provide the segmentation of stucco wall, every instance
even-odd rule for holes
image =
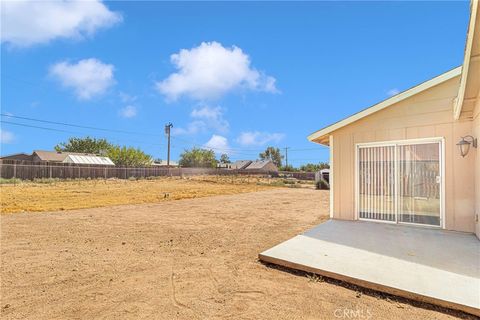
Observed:
[[[475,192],[475,180],[474,176],[475,152],[470,152],[466,158],[461,157],[456,145],[461,136],[472,134],[472,120],[453,121],[452,101],[457,95],[460,77],[456,77],[445,82],[340,129],[332,133],[334,146],[333,153],[334,172],[333,195],[333,218],[349,220],[355,219],[355,144],[368,142],[411,139],[435,137],[443,137],[445,141],[445,221],[446,229],[459,231],[474,232]]]

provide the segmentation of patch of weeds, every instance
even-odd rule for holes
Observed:
[[[301,186],[296,184],[294,185],[289,185],[286,187],[291,188],[301,188]]]
[[[317,190],[328,190],[330,188],[328,182],[323,179],[319,180],[319,181],[315,183],[315,186]]]
[[[307,274],[306,276],[309,282],[311,282],[315,283],[324,282],[323,276],[319,275],[313,273],[311,274]]]
[[[0,178],[0,184],[17,184],[23,182],[23,180],[16,178],[4,179],[6,178]]]
[[[60,179],[58,178],[36,178],[32,181],[35,183],[42,184],[52,184],[60,181]]]

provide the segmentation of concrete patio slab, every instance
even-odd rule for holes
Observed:
[[[309,272],[313,272],[373,289],[409,298],[460,310],[480,316],[480,241],[472,234],[418,227],[369,222],[330,220],[306,232],[261,253],[258,258],[263,261]]]

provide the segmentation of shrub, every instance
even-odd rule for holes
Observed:
[[[328,182],[323,179],[321,179],[315,183],[316,189],[319,190],[329,190],[330,187],[329,186]]]

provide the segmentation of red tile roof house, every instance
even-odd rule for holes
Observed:
[[[479,2],[471,1],[471,14],[465,48],[463,65],[422,83],[360,112],[311,134],[308,140],[330,147],[330,220],[306,232],[260,254],[260,260],[310,272],[314,272],[370,288],[480,315],[480,240],[480,152],[477,140],[480,136],[480,25]]]

